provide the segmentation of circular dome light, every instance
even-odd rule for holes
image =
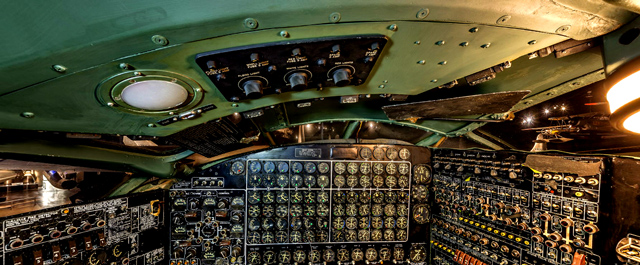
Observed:
[[[144,81],[134,82],[124,88],[120,96],[123,101],[130,106],[144,110],[155,111],[171,109],[182,105],[188,100],[188,91],[178,83],[161,80],[146,80]]]
[[[609,106],[611,112],[610,121],[614,128],[622,131],[634,133],[640,133],[640,57],[632,60],[615,70],[616,71],[607,78],[607,84],[610,88],[606,96]]]

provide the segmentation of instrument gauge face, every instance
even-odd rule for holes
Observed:
[[[386,178],[385,182],[388,188],[394,188],[397,184],[397,178],[394,176],[390,175]]]
[[[278,259],[281,263],[286,263],[284,264],[290,263],[291,257],[291,253],[289,251],[283,250],[279,252]]]
[[[378,241],[382,240],[383,236],[383,234],[381,230],[379,229],[374,229],[371,233],[371,240],[374,241]]]
[[[346,165],[343,163],[342,163],[339,162],[334,165],[334,170],[338,175],[343,174],[346,170]]]
[[[318,170],[321,174],[325,174],[329,172],[330,168],[328,163],[324,162],[323,162],[319,164],[318,165]]]
[[[384,165],[381,163],[375,163],[373,166],[373,172],[378,175],[383,174],[384,172]]]
[[[375,175],[373,179],[373,186],[379,188],[383,186],[385,182],[385,180],[382,176],[378,175]]]
[[[317,179],[317,185],[322,188],[330,186],[329,185],[329,177],[325,175],[320,175]]]
[[[259,173],[262,167],[260,162],[258,161],[250,161],[249,165],[249,169],[250,173],[255,174]]]
[[[399,152],[399,157],[404,160],[408,160],[409,159],[411,154],[410,155],[410,151],[406,148],[402,148]]]
[[[408,188],[409,184],[409,178],[406,176],[402,176],[398,177],[398,185],[402,188]]]
[[[253,251],[248,254],[248,260],[250,264],[252,264],[256,265],[261,263],[261,258],[259,252]]]
[[[312,175],[307,175],[304,180],[304,186],[307,187],[314,187],[316,184],[316,177]]]
[[[402,163],[398,165],[398,171],[401,175],[405,175],[409,173],[410,169],[409,164],[405,163]]]
[[[358,182],[358,177],[354,175],[351,175],[347,177],[347,181],[346,182],[348,187],[352,187],[352,188],[357,186]]]
[[[297,250],[294,252],[293,259],[294,261],[298,263],[301,263],[305,261],[306,257],[306,252],[303,250]]]
[[[310,254],[309,255],[309,259],[312,263],[316,263],[320,262],[320,257],[321,255],[319,250],[312,250]]]
[[[409,257],[412,262],[423,262],[426,260],[427,252],[423,245],[415,245],[411,247],[409,255],[411,257]]]
[[[369,248],[368,250],[367,248],[365,255],[367,260],[370,261],[375,261],[377,258],[377,251],[373,248]]]
[[[346,184],[346,180],[343,175],[338,175],[334,177],[334,185],[339,188],[344,187]]]
[[[429,183],[431,179],[431,175],[430,171],[428,167],[424,165],[418,165],[414,167],[413,174],[413,178],[415,183],[418,184],[425,184]]]
[[[385,156],[385,151],[381,148],[375,148],[373,152],[373,155],[375,159],[380,160],[384,160]]]
[[[281,173],[287,173],[289,170],[289,165],[285,162],[278,162],[277,168],[280,174]]]
[[[274,172],[276,167],[274,163],[275,162],[268,161],[264,163],[264,171],[267,173],[272,173]]]
[[[285,188],[289,185],[289,177],[287,175],[281,174],[277,176],[277,183],[278,187]]]
[[[396,164],[392,163],[388,163],[386,167],[386,171],[387,173],[392,175],[396,174],[397,170],[397,168]]]
[[[371,171],[371,164],[367,163],[361,163],[359,169],[360,167],[360,172],[363,174],[369,174]]]
[[[359,164],[353,163],[348,163],[347,167],[347,171],[351,174],[355,174],[357,173],[359,168],[358,165]]]
[[[388,148],[386,152],[387,158],[390,160],[395,160],[398,156],[398,151],[396,149],[392,148]]]
[[[302,164],[302,163],[299,162],[295,162],[293,163],[291,168],[293,172],[297,174],[302,173],[302,172],[304,168]]]
[[[292,187],[302,187],[304,182],[302,177],[299,175],[293,175],[291,178],[290,183]]]
[[[354,261],[361,261],[363,259],[364,255],[363,251],[361,249],[357,248],[352,251],[352,255],[351,256]]]
[[[245,167],[244,163],[240,161],[237,161],[233,163],[231,167],[231,173],[235,175],[239,175],[243,173],[245,169]]]
[[[372,156],[372,152],[370,148],[366,147],[362,147],[360,150],[360,154],[361,158],[365,159],[366,160],[370,159]]]
[[[270,174],[264,176],[263,183],[263,187],[268,188],[273,188],[276,182],[276,178],[274,175]]]
[[[424,224],[428,222],[429,218],[429,210],[427,206],[423,204],[415,205],[412,211],[413,213],[413,218],[416,223],[420,224]]]
[[[249,188],[250,187],[260,187],[262,183],[262,180],[260,176],[258,175],[250,175],[248,181]]]
[[[315,163],[311,162],[306,162],[304,166],[306,173],[311,174],[315,173],[317,169]]]

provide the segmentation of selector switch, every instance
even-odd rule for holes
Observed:
[[[255,99],[260,98],[263,94],[263,84],[261,81],[257,80],[248,80],[243,83],[242,86],[245,92],[245,94],[248,98]]]
[[[308,76],[308,74],[304,72],[295,72],[288,77],[288,81],[290,84],[292,89],[295,90],[303,90],[307,88]]]
[[[340,87],[349,85],[351,81],[352,75],[351,69],[347,68],[340,68],[336,70],[335,70],[332,75],[334,83],[338,86]]]

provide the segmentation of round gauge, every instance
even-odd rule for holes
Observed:
[[[332,227],[337,230],[342,230],[344,228],[345,224],[345,222],[343,218],[341,217],[335,217],[337,218],[333,218],[332,223]]]
[[[383,226],[383,219],[380,217],[375,217],[371,218],[371,227],[375,229],[381,229]]]
[[[357,163],[348,163],[347,168],[347,172],[350,174],[356,174],[358,171],[359,167]]]
[[[275,200],[275,194],[273,192],[269,191],[265,191],[262,196],[262,199],[263,203],[268,204],[270,204],[274,202]]]
[[[380,259],[384,261],[389,261],[391,257],[391,252],[389,248],[381,248],[379,252]]]
[[[395,260],[404,260],[405,253],[403,248],[397,247],[395,247],[393,255]]]
[[[317,215],[322,217],[327,216],[328,216],[329,212],[329,207],[325,204],[318,204],[317,210],[316,211]]]
[[[420,204],[415,206],[412,210],[413,214],[412,216],[414,221],[419,224],[424,224],[428,222],[429,218],[429,210],[427,206],[423,204]]]
[[[374,216],[381,216],[383,213],[383,208],[381,204],[374,204],[371,209],[371,215]]]
[[[302,177],[299,175],[294,175],[291,177],[290,184],[293,187],[302,187],[304,182]]]
[[[384,193],[381,191],[377,191],[373,193],[372,199],[374,203],[382,203],[384,200]]]
[[[276,262],[276,255],[274,251],[266,251],[265,253],[264,251],[263,259],[266,264],[272,264]]]
[[[369,163],[361,163],[359,169],[360,167],[360,172],[363,174],[369,174],[371,171],[371,164]]]
[[[409,199],[409,193],[404,191],[398,191],[398,202],[401,203],[406,203]]]
[[[310,204],[315,203],[316,196],[314,192],[312,191],[305,191],[304,193],[303,191],[304,198],[304,202]]]
[[[365,253],[365,256],[366,260],[372,262],[376,260],[377,258],[377,251],[373,248],[368,248]]]
[[[386,177],[385,182],[388,188],[394,188],[397,184],[397,178],[394,176],[390,175]]]
[[[346,179],[342,175],[338,175],[334,177],[334,181],[333,181],[335,186],[339,188],[344,187],[346,183]]]
[[[396,223],[395,219],[392,217],[386,217],[384,220],[384,227],[390,229],[395,227]]]
[[[315,163],[311,162],[306,162],[304,165],[305,171],[306,173],[311,174],[315,173],[317,169]]]
[[[265,230],[272,230],[275,226],[275,222],[270,218],[263,218],[262,223],[262,229]]]
[[[290,223],[291,229],[292,230],[298,230],[302,229],[302,219],[301,221],[300,217],[295,217],[291,219],[291,225]],[[302,208],[300,208],[300,212],[302,212]]]
[[[264,188],[270,188],[274,187],[276,181],[276,177],[274,175],[270,174],[269,174],[265,176],[262,182]]]
[[[290,234],[290,242],[293,243],[300,243],[302,240],[302,233],[299,231],[292,231]]]
[[[252,264],[256,265],[261,263],[261,257],[259,253],[260,252],[253,251],[248,254],[248,261],[251,265]]]
[[[335,163],[334,168],[335,173],[339,175],[344,173],[346,171],[346,167],[344,163],[338,162],[339,163]]]
[[[423,245],[413,245],[410,250],[409,257],[410,255],[410,260],[413,262],[423,262],[426,260],[427,252]]]
[[[398,171],[401,175],[405,175],[409,173],[410,169],[410,168],[409,164],[405,163],[402,163],[398,164]]]
[[[368,204],[371,200],[371,195],[370,193],[366,191],[359,195],[360,202],[364,204]]]
[[[325,174],[329,172],[330,168],[328,163],[324,162],[322,162],[318,164],[318,170],[321,174]]]
[[[387,158],[391,160],[395,160],[396,159],[398,155],[398,151],[396,149],[392,148],[388,148],[386,152],[386,154]]]
[[[329,200],[329,196],[328,192],[324,191],[319,191],[317,194],[317,199],[316,201],[320,203],[328,203],[330,199]]]
[[[284,204],[288,203],[289,197],[288,193],[285,191],[277,191],[276,194],[276,202],[280,204]]]
[[[289,167],[288,163],[284,162],[278,162],[277,167],[279,173],[287,173],[289,171]]]
[[[420,202],[426,200],[428,196],[428,192],[426,187],[422,185],[416,185],[412,187],[412,199],[415,201]]]
[[[346,198],[346,193],[345,193],[341,191],[336,191],[338,192],[334,192],[333,199],[334,202],[337,203],[344,203]]]
[[[366,160],[370,159],[372,156],[372,152],[370,148],[366,147],[362,147],[360,150],[360,157]]]
[[[249,164],[249,169],[250,173],[255,174],[259,173],[262,167],[260,162],[258,161],[250,161]]]
[[[384,185],[385,181],[383,177],[379,175],[375,175],[373,178],[373,186],[374,186],[378,188],[382,187]]]
[[[321,255],[319,250],[312,250],[309,255],[309,260],[313,263],[319,263],[320,261]],[[307,242],[312,242],[313,240],[309,241],[304,241]]]
[[[299,217],[295,217],[291,219],[290,226],[292,230],[300,230],[302,227],[302,221]],[[302,211],[301,209],[300,207],[300,211]]]
[[[305,261],[306,257],[306,252],[303,250],[297,250],[294,252],[293,259],[294,261],[298,263],[303,263]]]
[[[374,241],[378,241],[382,240],[383,236],[382,230],[376,229],[371,232],[371,240]]]
[[[297,217],[302,216],[302,206],[298,204],[296,205],[292,205],[289,210],[292,217]]]
[[[354,191],[349,191],[347,194],[346,198],[347,202],[352,204],[357,202],[358,200],[358,193]]]
[[[383,174],[384,172],[384,165],[380,163],[374,163],[373,166],[373,170],[374,174],[379,175]]]
[[[427,166],[423,165],[418,165],[414,167],[413,174],[413,178],[415,183],[418,184],[426,184],[430,182],[431,178],[430,170],[429,170]]]
[[[248,202],[251,204],[256,204],[260,202],[261,198],[259,191],[248,191]]]
[[[345,241],[348,242],[355,242],[357,239],[357,234],[356,230],[346,230],[345,233]]]
[[[361,241],[369,241],[370,239],[370,235],[369,230],[361,229],[362,230],[358,230],[358,240]]]
[[[304,206],[304,210],[303,212],[304,216],[315,216],[316,210],[316,208],[314,204],[309,204],[311,205],[306,205]]]
[[[317,233],[316,242],[328,242],[329,236],[328,231],[321,230]]]
[[[385,152],[384,149],[380,148],[375,148],[373,152],[373,155],[375,159],[380,160],[384,160],[385,156]]]
[[[260,239],[261,237],[259,233],[254,231],[251,231],[247,233],[247,240],[249,244],[258,244],[260,243]]]
[[[335,204],[337,205],[333,205],[333,215],[336,216],[343,216],[345,213],[345,206],[341,204]]]
[[[282,204],[281,204],[276,207],[276,213],[275,211],[276,216],[281,217],[286,217],[288,215],[289,211],[287,206]]]
[[[401,229],[406,229],[408,226],[408,221],[406,217],[398,217],[396,221],[396,226]]]
[[[317,221],[317,228],[321,230],[324,230],[329,228],[329,223],[327,219],[325,218],[318,218]]]
[[[265,217],[272,217],[275,211],[274,206],[270,205],[263,205],[262,211],[262,215]]]
[[[350,217],[346,219],[345,223],[345,227],[348,229],[356,229],[358,226],[358,222],[356,218],[354,217]]]
[[[361,229],[368,229],[370,225],[370,222],[369,217],[360,217],[360,219],[358,221],[358,227]]]
[[[298,162],[293,162],[291,169],[292,169],[293,173],[297,173],[296,174],[302,173],[303,169],[303,167],[302,163]]]
[[[271,232],[264,232],[262,235],[262,242],[265,244],[270,244],[274,242],[274,238],[275,238],[274,234]]]
[[[408,160],[409,159],[411,154],[410,155],[410,151],[406,148],[401,148],[403,149],[400,149],[399,153],[399,157],[404,160]]]
[[[406,176],[399,176],[398,179],[398,186],[401,188],[407,188],[409,185],[409,178]]]
[[[250,175],[248,181],[249,188],[250,187],[260,187],[262,182],[262,180],[260,176],[258,175]]]
[[[330,186],[329,185],[329,181],[330,183],[329,177],[325,175],[320,175],[317,179],[317,185],[322,188]]]
[[[287,175],[281,174],[279,175],[278,176],[276,182],[278,186],[278,187],[285,188],[289,185],[289,177]]]
[[[397,168],[396,164],[392,163],[388,163],[386,167],[386,171],[387,173],[392,175],[396,173],[397,172]]]
[[[347,186],[352,188],[357,186],[358,182],[358,177],[354,175],[349,175],[346,182]]]
[[[407,234],[406,230],[397,230],[396,235],[396,240],[401,241],[406,241],[407,239]]]
[[[305,230],[303,234],[303,242],[307,243],[311,243],[315,241],[315,233],[311,230]],[[312,254],[313,256],[313,253]]]
[[[357,205],[353,204],[348,204],[347,206],[346,204],[346,209],[344,211],[347,216],[356,216],[357,214]]]
[[[394,241],[395,239],[395,231],[392,229],[385,229],[383,235],[384,239],[387,241]]]
[[[327,262],[332,262],[334,261],[335,255],[334,251],[330,249],[326,249],[323,254],[323,259]]]
[[[252,205],[248,206],[248,215],[251,217],[258,217],[261,213],[261,209],[259,205]]]
[[[250,218],[248,222],[248,228],[250,231],[254,231],[259,230],[261,226],[260,222],[258,218]]]
[[[281,250],[278,255],[278,261],[285,264],[290,263],[291,259],[291,254],[289,251],[285,250]],[[281,243],[285,243],[286,241],[286,240],[283,242],[279,242]],[[286,236],[286,233],[285,234]]]
[[[371,186],[371,177],[370,177],[367,175],[362,175],[360,178],[360,185],[364,188],[372,187]]]
[[[291,200],[291,202],[295,204],[300,203],[302,202],[303,198],[302,192],[298,191],[292,191],[290,196]]]
[[[394,204],[387,204],[384,208],[384,214],[387,216],[395,216],[396,214],[396,208]]]
[[[393,191],[387,191],[389,192],[385,193],[385,202],[388,203],[395,203],[397,200],[397,194]]]
[[[352,257],[353,261],[359,261],[363,260],[364,254],[362,250],[358,248],[352,250],[351,259]]]
[[[288,226],[287,218],[279,218],[276,222],[276,229],[281,230],[286,230]]]
[[[337,253],[337,257],[339,261],[344,262],[348,261],[349,259],[349,251],[346,249],[339,249]]]
[[[408,206],[405,204],[398,204],[396,208],[397,212],[397,215],[403,217],[408,215]]]
[[[264,172],[268,173],[272,173],[274,172],[276,167],[274,162],[270,161],[266,161],[268,162],[264,162],[263,168]]]
[[[358,209],[358,214],[361,216],[369,216],[370,212],[370,205],[366,204],[362,204],[364,205],[360,205]]]
[[[231,174],[235,175],[239,175],[243,173],[245,168],[245,167],[244,163],[240,161],[237,161],[233,163],[231,167]]]

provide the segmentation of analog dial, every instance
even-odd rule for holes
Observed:
[[[395,160],[396,159],[398,155],[398,151],[396,149],[392,148],[388,148],[386,152],[386,154],[387,158],[391,160]]]
[[[358,221],[358,227],[361,229],[368,229],[370,225],[370,222],[369,217],[360,217]]]
[[[384,227],[387,228],[394,228],[396,224],[396,220],[392,217],[386,217],[384,220]]]
[[[315,242],[315,233],[313,231],[309,230],[305,230],[305,232],[303,234],[303,242],[309,243],[314,242]]]
[[[317,233],[316,242],[328,242],[329,236],[328,231],[327,231],[322,230]]]
[[[323,253],[323,257],[324,261],[329,262],[333,262],[335,258],[335,253],[334,251],[330,249],[325,249]]]
[[[424,165],[418,165],[414,167],[413,174],[413,178],[415,183],[418,184],[425,184],[429,183],[431,179],[431,175],[430,171],[428,167]]]
[[[304,168],[302,164],[303,163],[297,162],[293,162],[291,169],[292,169],[293,173],[299,174],[302,173],[302,172]]]
[[[362,175],[360,178],[360,185],[365,188],[371,187],[372,183],[371,182],[371,177],[367,175]]]
[[[333,195],[333,201],[336,203],[344,203],[346,198],[346,193],[341,191],[335,191]]]
[[[288,203],[289,197],[287,191],[277,191],[276,194],[276,202],[280,204],[284,204]]]
[[[403,203],[409,202],[408,201],[410,197],[408,192],[402,191],[398,191],[398,202]]]
[[[406,148],[401,148],[403,149],[400,149],[399,153],[399,157],[404,160],[408,160],[409,159],[411,154],[410,155],[410,151]]]
[[[367,147],[364,147],[360,149],[360,157],[366,160],[370,159],[372,157],[372,153],[371,149]]]
[[[396,193],[392,191],[389,191],[385,193],[385,202],[388,203],[395,203],[397,200],[397,195]]]
[[[268,204],[270,204],[274,202],[275,200],[275,196],[274,192],[269,191],[265,191],[262,197],[263,203]]]
[[[426,200],[428,195],[428,192],[426,187],[422,185],[416,185],[412,187],[412,197],[414,201],[420,202]]]
[[[248,202],[251,204],[255,204],[259,203],[261,199],[260,192],[258,191],[248,191]]]
[[[343,216],[345,214],[345,210],[343,205],[342,204],[338,204],[333,206],[333,215],[336,216]]]
[[[288,226],[287,218],[279,218],[276,222],[276,229],[281,230],[286,230]]]
[[[289,177],[287,175],[281,174],[277,176],[277,183],[278,187],[285,188],[289,185]]]
[[[271,161],[268,161],[264,163],[264,169],[263,167],[264,172],[269,173],[273,173],[275,171],[276,167],[275,163]]]
[[[344,228],[345,224],[345,222],[343,218],[341,217],[337,217],[332,220],[332,227],[337,230],[342,230]]]
[[[263,205],[262,214],[265,217],[272,217],[275,211],[275,210],[273,205]]]
[[[291,254],[289,251],[285,250],[281,250],[278,255],[278,261],[285,264],[290,263],[291,259]]]
[[[398,247],[394,249],[394,251],[393,255],[395,260],[403,260],[405,255],[404,249]]]
[[[301,191],[292,191],[290,196],[291,200],[291,202],[295,204],[300,203],[303,201],[303,195]]]
[[[347,202],[352,204],[357,202],[358,200],[358,196],[359,196],[357,192],[353,191],[349,191],[347,194],[347,199],[346,197]]]
[[[384,261],[389,261],[391,258],[391,252],[389,248],[381,248],[379,252],[380,259]]]
[[[250,161],[249,164],[249,172],[253,174],[255,174],[259,173],[262,168],[262,166],[260,162],[258,161]]]
[[[319,263],[321,258],[321,254],[319,250],[312,250],[309,255],[309,260],[313,263]]]
[[[259,252],[253,251],[248,254],[248,261],[251,265],[252,264],[256,265],[261,263],[261,254],[260,256]]]
[[[396,221],[396,226],[401,229],[406,229],[408,226],[408,221],[406,217],[398,217]]]
[[[334,185],[339,188],[344,187],[346,184],[346,180],[343,175],[338,175],[334,177]]]
[[[275,226],[275,222],[270,218],[264,218],[262,221],[262,229],[265,230],[272,230]]]
[[[385,156],[385,152],[384,149],[380,148],[375,148],[373,152],[374,158],[378,160],[384,160]]]
[[[261,225],[259,219],[255,218],[250,218],[248,222],[248,229],[251,231],[255,231],[260,229]]]
[[[378,241],[382,240],[383,236],[383,234],[382,230],[376,229],[371,232],[371,240],[374,241]]]
[[[317,179],[317,185],[322,188],[330,186],[329,185],[329,177],[325,175],[320,175]]]
[[[258,175],[250,175],[248,181],[249,188],[250,187],[259,187],[261,186],[262,180],[260,176]]]
[[[371,213],[370,210],[370,205],[366,204],[362,204],[364,205],[360,205],[358,209],[358,212],[360,216],[367,216]]]
[[[325,204],[318,204],[317,209],[317,215],[322,217],[330,215],[329,214],[329,206],[328,206]]]
[[[409,255],[411,257],[409,257],[412,262],[424,262],[426,259],[427,253],[425,248],[421,245],[415,245],[411,247]]]
[[[306,229],[310,229],[314,228],[314,225],[315,223],[313,218],[306,217],[304,218],[303,219],[303,224]]]
[[[306,187],[310,187],[310,188],[315,186],[316,184],[316,177],[312,175],[307,175],[304,180],[304,186]]]
[[[304,198],[304,202],[308,204],[311,204],[316,202],[316,197],[315,192],[311,191],[305,191],[304,193],[303,191]]]
[[[263,187],[268,188],[273,188],[276,183],[276,178],[274,175],[270,174],[269,174],[265,176],[263,180]]]
[[[384,186],[385,182],[385,178],[379,175],[375,175],[373,178],[373,186],[379,188]]]
[[[377,191],[373,193],[372,199],[374,203],[382,203],[384,200],[385,195],[384,194],[382,191]]]
[[[349,175],[347,178],[347,182],[346,182],[348,187],[352,187],[352,188],[357,186],[358,182],[358,177],[354,175]]]
[[[264,251],[263,259],[266,264],[274,264],[276,261],[276,255],[274,251],[266,251],[265,253]]]
[[[403,217],[408,216],[408,208],[406,204],[398,204],[396,208],[397,214],[398,216],[402,216]]]
[[[383,213],[383,206],[382,208],[381,204],[374,204],[371,209],[371,215],[376,216],[381,216]]]
[[[364,256],[364,254],[362,250],[358,248],[357,248],[353,250],[352,249],[352,253],[351,258],[352,256],[353,261],[359,261],[363,260]]]
[[[377,251],[373,248],[368,248],[365,253],[366,260],[372,262],[376,260],[377,258]]]
[[[316,206],[313,204],[309,204],[311,205],[306,205],[304,206],[304,210],[303,212],[304,216],[315,216],[316,212]]]
[[[339,175],[343,174],[346,170],[346,165],[343,163],[339,162],[334,164],[334,169],[335,173]]]
[[[397,170],[397,168],[396,164],[392,163],[388,163],[386,167],[386,171],[387,173],[392,175],[396,174]]]
[[[337,253],[337,257],[339,261],[344,262],[349,260],[349,251],[346,249],[339,249]]]
[[[231,173],[235,175],[239,175],[243,173],[244,173],[245,167],[244,163],[240,161],[237,161],[233,163],[231,167]]]
[[[370,235],[369,230],[361,229],[362,230],[358,230],[358,241],[369,241],[370,239]]]
[[[354,163],[348,163],[347,168],[347,172],[350,174],[355,174],[357,173],[359,168],[358,164]]]
[[[264,232],[262,236],[262,242],[265,244],[270,244],[274,242],[275,237],[273,233],[271,232]]]
[[[288,163],[284,162],[278,162],[277,167],[279,173],[287,173],[289,171],[289,167]]]
[[[395,231],[392,229],[385,229],[383,233],[383,236],[386,241],[394,241],[395,239]]]
[[[374,163],[373,166],[373,170],[374,174],[379,175],[383,174],[384,172],[384,165],[381,163]]]
[[[322,203],[328,203],[329,201],[329,193],[325,191],[321,191],[317,193],[317,202]]]
[[[321,174],[325,174],[329,172],[330,168],[328,163],[324,162],[322,162],[318,164],[318,170]]]
[[[291,219],[291,223],[290,225],[292,230],[300,230],[302,227],[302,221],[299,217],[295,217]]]
[[[371,171],[371,164],[369,163],[362,163],[359,168],[361,173],[364,174],[369,174]]]
[[[251,231],[247,233],[247,240],[249,244],[259,244],[260,242],[260,235],[259,233],[254,231]]]
[[[291,177],[290,184],[293,187],[302,187],[304,182],[302,176],[298,175],[294,175]]]
[[[276,216],[281,217],[286,217],[288,215],[289,211],[287,205],[286,205],[281,204],[276,207]]]
[[[290,235],[290,242],[293,243],[300,243],[302,240],[302,233],[299,231],[292,231]]]
[[[396,235],[396,240],[402,241],[406,241],[407,239],[407,234],[406,230],[402,229],[404,230],[397,230]]]
[[[413,209],[413,218],[416,223],[421,224],[427,223],[429,219],[429,210],[427,206],[422,204],[418,204],[420,205],[416,205]]]
[[[398,186],[401,188],[407,188],[409,185],[409,179],[408,177],[403,175],[403,176],[398,177]]]
[[[316,164],[312,162],[306,162],[304,165],[305,171],[306,173],[311,174],[315,173],[317,169]]]
[[[357,241],[357,234],[356,230],[346,230],[345,233],[345,241],[349,242],[353,242]]]
[[[398,171],[401,175],[405,175],[409,173],[410,169],[410,168],[409,164],[405,163],[400,163],[402,164],[398,164]]]
[[[251,217],[258,217],[260,215],[261,211],[261,209],[259,205],[250,205],[248,208],[248,215]]]
[[[302,215],[302,206],[299,204],[295,204],[290,207],[290,213],[292,217],[298,217]]]
[[[306,257],[306,252],[303,250],[296,250],[293,255],[293,260],[298,263],[303,263],[305,261]]]
[[[357,223],[357,219],[354,217],[350,217],[346,219],[345,223],[345,227],[348,229],[356,229],[358,225]]]
[[[392,188],[396,187],[397,183],[397,178],[394,176],[390,175],[386,177],[385,182],[387,187]]]
[[[380,217],[375,217],[371,218],[371,227],[375,229],[379,229],[383,228],[383,223],[384,223],[382,218]]]
[[[359,197],[360,202],[364,204],[368,204],[371,200],[371,195],[370,193],[365,191],[366,192],[361,193]]]
[[[357,205],[353,204],[349,204],[347,205],[346,206],[346,210],[345,208],[344,213],[346,213],[347,216],[356,216],[357,214]]]

